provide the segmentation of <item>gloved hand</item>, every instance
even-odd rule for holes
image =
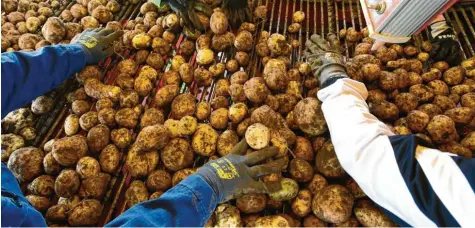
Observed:
[[[430,37],[432,45],[430,56],[433,61],[446,61],[449,65],[454,66],[459,65],[462,60],[462,54],[459,42],[456,39],[455,33],[453,28],[444,20],[433,23],[430,26]]]
[[[196,2],[196,0],[169,0],[169,4],[173,11],[179,15],[184,21],[185,27],[190,31],[194,32],[195,29],[202,32],[204,31],[204,26],[199,19],[196,12],[200,12],[210,17],[212,13],[212,9],[206,4],[200,2]]]
[[[82,44],[86,53],[86,62],[89,66],[89,64],[95,64],[114,53],[114,47],[113,42],[123,35],[123,31],[115,31],[111,29],[97,28],[95,29],[87,29],[80,34],[72,43],[77,43]]]
[[[325,87],[325,83],[331,78],[336,78],[347,77],[346,73],[345,60],[341,52],[341,48],[338,37],[334,34],[331,33],[327,35],[327,39],[317,34],[312,35],[310,39],[306,41],[306,50],[304,56],[310,64],[315,77],[319,80],[321,87]]]
[[[255,165],[278,154],[278,148],[271,147],[245,155],[248,145],[244,139],[234,147],[229,154],[219,159],[209,162],[199,169],[195,174],[202,177],[212,187],[219,198],[219,202],[225,202],[247,193],[268,193],[280,190],[281,186],[280,182],[259,182],[256,179],[264,175],[280,172],[285,164],[285,159],[281,159],[275,160],[265,164]]]

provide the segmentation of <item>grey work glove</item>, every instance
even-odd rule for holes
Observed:
[[[330,78],[335,77],[342,77],[346,75],[345,59],[341,53],[341,49],[338,37],[334,34],[331,33],[327,35],[327,39],[317,34],[312,35],[310,39],[306,41],[306,50],[304,56],[310,64],[315,77],[317,78],[321,86]]]
[[[268,193],[277,191],[281,189],[281,182],[261,182],[256,179],[268,174],[281,172],[286,163],[284,159],[275,160],[265,164],[256,165],[278,154],[278,149],[274,147],[270,147],[245,155],[248,145],[244,139],[234,147],[229,154],[221,158],[209,162],[199,169],[195,174],[200,176],[211,186],[218,197],[220,203],[227,201],[248,193]]]
[[[80,34],[78,36],[72,43],[78,43],[82,45],[86,53],[86,62],[88,65],[97,63],[101,60],[107,57],[112,55],[114,52],[114,46],[113,42],[123,35],[123,31],[115,31],[111,29],[99,28],[94,29],[87,29]]]

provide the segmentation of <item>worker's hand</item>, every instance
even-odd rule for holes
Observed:
[[[184,25],[190,31],[195,32],[195,30],[202,32],[204,31],[204,26],[199,19],[197,12],[200,12],[204,14],[208,17],[210,17],[212,13],[212,9],[206,4],[199,2],[195,0],[169,0],[169,4],[172,9],[179,17],[183,19]]]
[[[446,61],[449,65],[454,66],[459,65],[462,60],[462,54],[459,42],[456,40],[456,36],[454,31],[452,27],[448,25],[446,21],[439,21],[430,25],[430,29],[432,48],[430,56],[433,61]]]
[[[199,169],[195,174],[202,177],[212,187],[219,198],[219,202],[225,202],[247,193],[268,193],[277,191],[281,189],[281,182],[261,182],[256,179],[268,174],[281,172],[286,162],[283,158],[264,164],[256,165],[274,156],[278,153],[278,149],[274,147],[270,147],[245,155],[248,145],[244,139],[234,147],[229,154],[219,159],[209,162]]]
[[[310,64],[315,77],[319,80],[321,86],[328,78],[340,75],[346,75],[345,59],[341,53],[341,47],[338,39],[336,35],[331,33],[327,35],[327,39],[317,34],[312,35],[310,39],[306,41],[306,46],[305,57]]]
[[[86,53],[86,64],[95,64],[114,53],[114,47],[113,42],[123,35],[123,31],[115,31],[111,29],[97,28],[95,29],[87,29],[80,34],[72,43],[77,43],[82,44]]]

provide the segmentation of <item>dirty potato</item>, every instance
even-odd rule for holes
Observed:
[[[94,158],[93,157],[85,156],[80,159],[76,165],[76,171],[79,176],[83,179],[91,178],[99,174],[101,170],[99,162]]]
[[[317,194],[313,199],[312,204],[312,208],[313,212],[317,217],[326,222],[335,223],[340,223],[348,220],[352,213],[352,209],[354,201],[352,194],[344,187],[340,185],[328,185],[321,190]]]
[[[298,102],[294,109],[294,118],[297,124],[301,130],[308,134],[313,135],[318,135],[322,134],[327,131],[327,127],[321,109],[321,103],[315,98],[308,97]]]
[[[430,117],[424,112],[418,110],[414,110],[410,112],[409,113],[406,118],[408,125],[408,126],[412,131],[417,132],[423,132],[425,129],[430,120]]]
[[[246,213],[256,213],[261,211],[264,210],[267,204],[267,198],[265,194],[251,193],[238,197],[236,200],[236,206],[241,212]]]
[[[192,138],[192,147],[195,152],[200,155],[205,156],[210,156],[214,154],[216,150],[216,146],[218,137],[218,134],[210,125],[206,124],[199,124],[199,125]]]
[[[432,118],[426,128],[428,133],[432,140],[436,143],[447,143],[453,141],[458,141],[459,137],[459,136],[455,128],[455,123],[450,117],[443,115],[437,115],[433,117]]]
[[[80,185],[80,181],[79,176],[74,170],[68,169],[64,169],[56,178],[54,188],[56,194],[60,197],[64,197],[68,198],[73,196],[78,190]]]
[[[170,140],[168,144],[162,149],[161,156],[162,161],[165,167],[173,171],[177,171],[188,167],[192,164],[194,155],[192,148],[188,141],[182,138],[175,138]]]
[[[107,173],[114,174],[117,170],[119,166],[120,158],[119,151],[115,145],[111,144],[110,144],[103,148],[100,154],[99,159],[100,166],[102,171]]]

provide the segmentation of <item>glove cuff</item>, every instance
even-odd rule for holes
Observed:
[[[207,166],[203,166],[194,174],[199,176],[209,184],[218,198],[218,202],[223,202],[224,198],[223,194],[220,194],[220,189],[225,189],[222,182],[218,180],[220,179],[219,178],[216,174],[211,168]]]
[[[84,45],[80,43],[77,43],[82,49],[84,53],[85,57],[86,65],[96,64],[95,63],[93,59],[92,54],[88,48]]]
[[[330,63],[322,66],[315,72],[315,74],[321,85],[328,79],[333,76],[338,75],[346,75],[346,67],[344,64],[340,63]]]

